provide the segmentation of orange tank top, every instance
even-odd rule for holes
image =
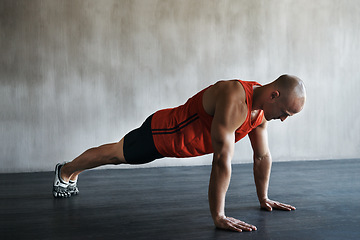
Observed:
[[[155,146],[161,155],[165,157],[193,157],[213,153],[210,130],[213,117],[205,112],[202,102],[203,93],[211,86],[209,86],[192,97],[184,104],[175,108],[166,109],[157,111],[153,116],[151,126]],[[245,90],[248,109],[246,120],[235,132],[235,143],[244,137],[261,123],[263,118],[263,111],[260,112],[255,120],[251,123],[251,112],[253,92],[253,85],[261,85],[256,82],[245,81],[237,80],[241,83]]]

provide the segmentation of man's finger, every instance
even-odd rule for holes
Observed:
[[[237,227],[230,221],[228,223],[228,229],[231,230],[239,232],[242,232],[242,229]]]
[[[287,206],[289,207],[293,210],[296,210],[296,207],[289,205]]]
[[[256,226],[249,224],[240,220],[238,220],[238,225],[241,226],[248,231],[257,230]]]
[[[230,217],[228,218],[229,220],[232,224],[234,226],[239,229],[240,229],[247,231],[251,231],[256,230],[258,229],[254,226],[243,221]]]
[[[290,205],[285,204],[277,202],[274,203],[276,207],[280,209],[289,211],[293,210],[297,209],[296,208]]]
[[[296,210],[296,208],[295,207],[290,205],[284,204],[285,207],[291,210]]]
[[[230,225],[229,228],[231,230],[239,232],[242,232],[242,229],[235,227],[237,226]]]

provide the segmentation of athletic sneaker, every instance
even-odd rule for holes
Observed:
[[[71,191],[69,187],[69,183],[64,181],[61,177],[60,174],[61,168],[64,164],[65,166],[65,162],[61,164],[59,163],[58,163],[55,168],[55,177],[53,187],[53,196],[56,198],[66,198],[71,197]]]

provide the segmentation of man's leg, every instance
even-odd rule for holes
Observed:
[[[103,145],[99,147],[89,149],[69,163],[62,164],[58,164],[55,169],[55,178],[53,188],[53,193],[54,197],[61,197],[59,198],[67,197],[78,194],[79,191],[76,184],[78,176],[82,171],[93,168],[109,164],[116,164],[127,163],[125,160],[123,151],[124,137],[120,142],[116,143],[109,144]]]
[[[61,169],[61,177],[64,181],[68,182],[69,180],[76,181],[78,176],[82,171],[94,168],[105,165],[112,164],[116,165],[119,164],[126,163],[123,152],[123,148],[124,138],[122,138],[119,142],[115,143],[107,144],[94,148],[89,149],[76,158],[70,162],[65,164]]]
[[[55,176],[53,188],[53,193],[54,197],[69,197],[78,193],[78,190],[76,186],[76,181],[78,176],[82,171],[93,168],[109,164],[119,164],[123,163],[136,164],[144,164],[163,157],[158,151],[156,147],[153,139],[151,127],[152,116],[151,114],[139,128],[133,130],[127,134],[117,143],[108,144],[95,148],[89,149],[71,162],[64,164],[58,164],[55,169]],[[125,155],[127,159],[125,161]]]

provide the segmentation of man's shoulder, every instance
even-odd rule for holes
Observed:
[[[219,95],[226,98],[228,101],[232,101],[230,102],[237,105],[242,105],[246,106],[246,93],[244,88],[242,84],[237,80],[230,80],[224,82],[224,85],[221,89],[220,87]]]
[[[240,82],[236,80],[228,80],[230,81],[225,81],[219,91],[218,99],[218,103],[220,107],[221,108],[225,108],[230,109],[228,110],[232,112],[232,120],[235,122],[239,122],[237,121],[243,122],[245,119],[247,115],[248,109],[246,98],[246,93],[244,88]]]
[[[245,96],[245,90],[243,86],[239,80],[222,80],[215,83],[214,86],[219,94],[221,95],[240,96]]]
[[[246,94],[244,89],[241,83],[237,80],[222,80],[217,82],[210,88],[205,92],[203,99],[203,104],[205,109],[210,115],[214,115],[215,106],[225,107],[229,107],[230,105],[235,106],[239,109],[247,109],[246,98]]]

